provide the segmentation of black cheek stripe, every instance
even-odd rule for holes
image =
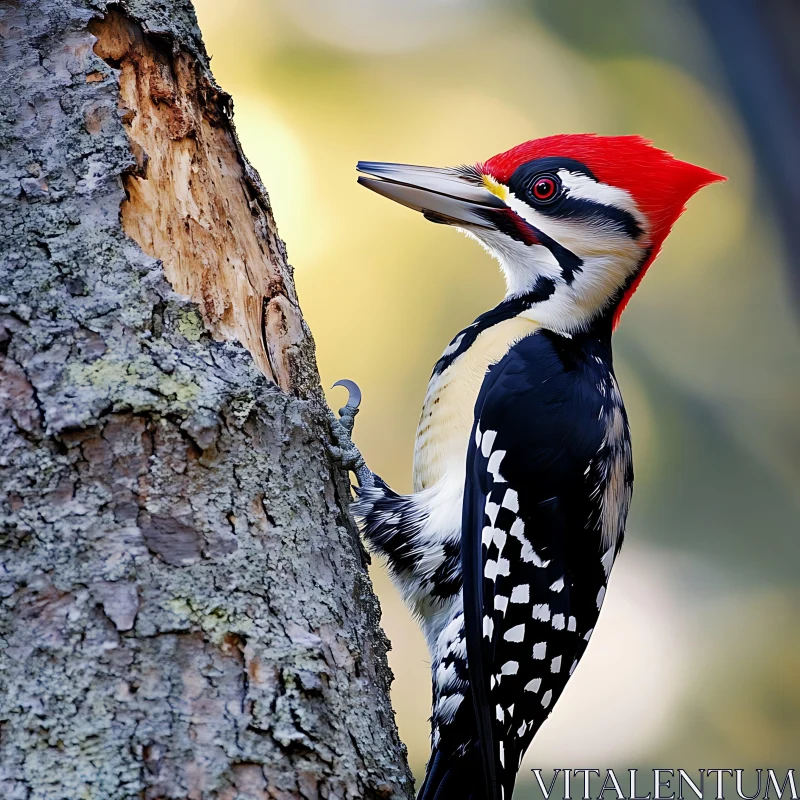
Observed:
[[[481,213],[498,231],[508,236],[512,239],[528,246],[539,244],[547,247],[558,262],[563,278],[568,285],[574,281],[575,273],[582,271],[583,262],[581,258],[529,223],[511,209],[496,210],[488,209]]]
[[[541,213],[553,218],[580,220],[582,221],[599,220],[609,223],[632,239],[638,240],[644,232],[642,228],[631,213],[615,206],[602,204],[588,199],[572,197],[567,193],[563,200],[553,206],[536,209]]]
[[[558,263],[565,281],[569,285],[574,281],[575,273],[582,271],[583,263],[581,258],[536,228],[532,228],[539,239],[541,244],[548,248],[556,259]]]

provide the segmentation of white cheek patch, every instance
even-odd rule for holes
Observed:
[[[649,225],[646,217],[642,214],[632,196],[624,189],[599,182],[584,174],[567,171],[562,169],[557,173],[564,187],[568,190],[571,197],[587,200],[603,205],[617,208],[631,214],[642,229],[647,233]]]
[[[538,276],[548,277],[556,281],[561,280],[561,268],[557,260],[549,249],[542,245],[530,245],[517,241],[498,231],[482,229],[478,232],[460,228],[469,237],[476,241],[494,258],[498,261],[506,278],[509,295],[520,295],[527,292]]]
[[[554,281],[556,290],[550,299],[531,308],[540,324],[570,331],[583,328],[593,316],[604,308],[610,299],[625,283],[641,261],[644,241],[635,241],[622,231],[593,220],[573,220],[550,217],[534,209],[525,202],[510,193],[506,201],[511,209],[532,226],[578,257],[582,262],[580,268],[574,270],[572,283],[564,281],[560,266]],[[506,275],[511,274],[521,283],[527,281],[529,287],[534,285],[537,277],[543,273],[535,270],[522,258],[505,268]],[[512,279],[508,280],[511,292]]]
[[[625,232],[604,224],[600,221],[579,219],[560,219],[546,215],[534,209],[524,201],[509,193],[508,204],[510,208],[533,227],[540,231],[577,256],[583,261],[585,266],[590,259],[612,259],[620,265],[627,275],[637,263],[642,253],[641,243],[631,239]]]
[[[492,257],[497,259],[503,266],[507,264],[515,264],[524,262],[537,268],[541,274],[557,277],[561,274],[559,263],[548,248],[542,245],[529,245],[514,239],[499,231],[488,229],[482,229],[476,232],[465,229],[459,229],[469,237],[478,242]]]

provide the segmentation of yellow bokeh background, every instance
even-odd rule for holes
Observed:
[[[560,132],[639,133],[678,155],[730,177],[694,198],[625,315],[615,346],[617,368],[633,428],[637,482],[628,536],[591,649],[547,724],[537,737],[523,766],[647,766],[659,761],[688,769],[722,762],[740,767],[789,765],[800,744],[800,599],[797,587],[800,522],[798,399],[800,391],[800,343],[777,228],[742,124],[697,22],[678,7],[658,5],[692,53],[686,67],[680,47],[670,59],[640,48],[600,56],[573,43],[532,4],[500,0],[195,0],[216,79],[234,98],[235,122],[246,153],[263,178],[293,265],[302,309],[313,331],[324,386],[344,376],[358,381],[365,397],[354,436],[369,464],[399,491],[409,491],[414,430],[430,369],[453,334],[503,297],[498,267],[474,243],[356,186],[354,166],[359,158],[436,165],[471,164],[528,139]],[[371,573],[381,600],[396,679],[391,698],[415,774],[421,775],[428,754],[429,674],[423,639],[377,563]],[[518,795],[534,797],[524,768]],[[342,389],[328,395],[334,409],[344,400]]]

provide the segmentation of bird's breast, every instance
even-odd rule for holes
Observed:
[[[449,474],[459,475],[464,473],[468,441],[474,420],[474,407],[489,366],[500,361],[514,344],[524,337],[532,334],[540,327],[538,323],[524,316],[516,316],[498,322],[480,333],[470,347],[456,358],[442,371],[433,375],[429,383],[418,427],[415,447],[413,480],[415,493],[435,485]]]

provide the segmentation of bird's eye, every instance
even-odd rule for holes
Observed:
[[[547,174],[542,174],[535,177],[531,185],[530,193],[533,199],[539,203],[549,203],[556,199],[558,195],[560,187],[559,181],[555,176]]]

